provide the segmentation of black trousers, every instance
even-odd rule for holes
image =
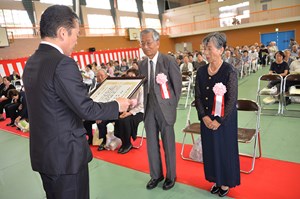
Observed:
[[[6,104],[4,108],[6,113],[6,118],[11,118],[11,123],[14,123],[15,119],[20,115],[18,111],[18,108],[20,104],[18,103],[8,103],[10,104]]]
[[[70,175],[51,175],[40,173],[42,179],[44,190],[45,190],[47,199],[89,199],[89,178],[88,165],[87,165],[76,174]]]
[[[106,142],[107,127],[105,126],[109,123],[114,121],[109,121],[103,120],[101,123],[97,124],[97,125],[99,132],[99,139],[103,138],[103,142],[101,142],[105,144]],[[89,138],[88,140],[89,144],[92,144],[93,136],[92,129],[92,125],[96,122],[94,121],[89,121],[87,120],[83,122],[84,128],[86,129],[87,133],[87,134]]]

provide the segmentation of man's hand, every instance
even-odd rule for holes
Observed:
[[[116,101],[118,102],[119,106],[119,112],[126,112],[128,109],[131,103],[131,100],[124,98],[117,98]]]

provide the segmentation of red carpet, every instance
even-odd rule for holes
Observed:
[[[256,161],[255,170],[250,174],[241,174],[241,185],[231,190],[228,196],[235,198],[293,198],[299,198],[300,190],[298,187],[298,181],[300,178],[300,164],[266,158],[261,158]],[[146,149],[146,140],[144,140],[143,146],[139,149],[132,149],[129,153],[122,155],[117,153],[117,151],[104,151],[98,152],[96,147],[91,147],[94,157],[99,159],[142,172],[149,173]],[[205,190],[209,190],[213,183],[209,183],[204,179],[203,165],[200,163],[182,160],[180,156],[181,144],[177,143],[176,147],[177,151],[177,181],[186,184]],[[2,121],[0,124],[0,129],[25,137],[29,137],[29,133],[23,133],[11,127],[6,127]],[[247,169],[247,166],[250,166],[250,159],[242,157],[241,160],[241,167]]]

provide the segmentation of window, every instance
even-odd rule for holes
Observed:
[[[92,14],[88,14],[87,16],[89,27],[89,33],[92,34],[114,34],[115,32],[115,27],[114,22],[112,16],[104,15]]]
[[[161,29],[161,24],[159,19],[151,18],[145,18],[145,23],[147,24],[145,24],[147,28],[153,28],[157,30],[159,33]]]
[[[140,28],[140,23],[138,18],[137,17],[133,17],[121,16],[120,19],[121,28]]]
[[[159,14],[159,12],[157,4],[157,0],[143,0],[143,9],[145,13],[154,14]]]
[[[96,0],[86,0],[86,7],[94,8],[107,9],[111,9],[110,0],[100,0],[102,1]]]
[[[0,10],[0,25],[7,28],[7,32],[10,33],[12,33],[14,35],[18,35],[33,34],[32,24],[28,16],[28,15],[27,11],[23,10],[14,10],[2,9],[4,10]],[[20,29],[20,27],[25,27],[25,29]]]
[[[64,5],[70,6],[71,5],[72,6],[73,5],[73,1],[71,0],[40,0],[41,3],[55,4]]]
[[[220,16],[219,14],[220,22],[220,26],[223,27],[237,25],[241,23],[242,19],[249,18],[250,16],[249,5],[249,1],[247,1],[245,2],[233,5],[220,7],[219,10]]]
[[[123,11],[136,12],[138,11],[137,8],[136,0],[117,0],[118,10]]]

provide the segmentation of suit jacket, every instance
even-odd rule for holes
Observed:
[[[75,174],[93,158],[86,138],[86,130],[84,129],[82,119],[89,120],[100,120],[117,119],[119,114],[118,102],[110,102],[105,104],[93,102],[89,97],[80,72],[74,60],[67,56],[61,53],[55,48],[46,44],[40,44],[38,49],[28,60],[24,69],[23,80],[25,89],[30,125],[30,151],[31,163],[33,170],[43,173],[56,175],[63,174]]]
[[[155,94],[158,101],[159,106],[163,114],[166,121],[169,125],[173,125],[176,120],[176,110],[181,93],[182,85],[182,79],[179,67],[173,57],[159,53],[156,65],[155,73],[155,77],[160,73],[164,73],[167,77],[168,81],[167,82],[170,94],[170,99],[163,99],[161,93],[160,89],[160,85],[156,83],[155,79],[154,90]],[[139,63],[139,68],[142,75],[148,78],[148,59],[145,59]],[[144,81],[144,104],[145,112],[144,117],[147,113],[147,107],[148,81]]]

